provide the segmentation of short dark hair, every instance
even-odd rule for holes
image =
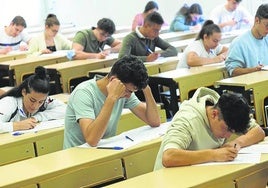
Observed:
[[[17,98],[22,96],[22,90],[25,89],[26,91],[26,93],[31,93],[29,92],[34,91],[38,93],[49,94],[50,86],[49,79],[46,69],[43,67],[39,66],[35,68],[35,74],[32,75],[27,78],[18,86],[13,88],[7,92],[2,95],[1,95],[0,99],[4,98],[6,96],[12,96]]]
[[[261,19],[264,18],[264,19],[268,19],[268,4],[263,4],[259,6],[256,12],[255,18],[256,17],[257,17]]]
[[[159,9],[158,4],[154,1],[149,1],[146,5],[144,10],[144,14],[145,13],[151,10],[156,8],[158,10]]]
[[[220,27],[211,20],[206,20],[203,25],[201,29],[196,38],[196,40],[203,39],[204,39],[204,35],[206,34],[208,36],[212,35],[214,33],[221,33],[221,31]]]
[[[239,3],[243,0],[234,0],[238,3]]]
[[[25,29],[27,26],[25,19],[21,16],[15,16],[11,22],[11,24],[14,24],[18,26],[23,26]]]
[[[164,21],[160,13],[156,12],[151,12],[153,13],[148,14],[145,19],[144,22],[145,23],[156,24],[161,25],[165,22]]]
[[[105,31],[105,32],[110,34],[111,36],[115,31],[115,25],[113,21],[111,19],[107,18],[104,18],[100,19],[97,23],[97,27],[101,30]]]
[[[250,108],[247,101],[241,94],[230,92],[224,92],[220,97],[217,103],[214,107],[219,109],[223,120],[224,120],[230,130],[234,130],[237,133],[245,133],[247,130],[249,126],[250,116]]]
[[[126,55],[116,61],[107,77],[116,76],[121,82],[126,83],[130,83],[137,87],[138,90],[144,89],[147,86],[148,82],[148,75],[147,70],[142,60],[135,56],[131,55]]]

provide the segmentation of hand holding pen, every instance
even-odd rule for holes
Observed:
[[[149,53],[149,54],[146,59],[147,62],[151,62],[156,60],[156,58],[157,60],[160,55],[159,53],[154,52],[147,46],[146,45],[146,49]]]
[[[258,63],[258,64],[256,68],[256,71],[260,71],[262,69],[263,65],[262,62],[261,64],[259,60]]]
[[[16,122],[13,122],[13,131],[23,130],[27,130],[32,129],[39,123],[39,121],[32,117],[30,118],[28,118],[24,120]]]
[[[99,47],[100,52],[98,54],[97,52],[96,58],[99,59],[105,59],[108,54],[109,56],[110,51],[108,50],[103,50],[100,48]]]

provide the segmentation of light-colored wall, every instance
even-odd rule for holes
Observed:
[[[148,0],[1,0],[0,25],[7,25],[15,15],[21,15],[26,19],[28,26],[39,25],[43,26],[45,17],[49,13],[55,13],[58,17],[61,23],[73,23],[79,26],[95,26],[97,22],[100,18],[107,17],[113,19],[116,25],[131,25],[132,20],[136,13],[142,12]],[[167,23],[171,22],[175,14],[184,3],[190,4],[197,3],[201,4],[205,17],[207,17],[213,8],[218,5],[226,2],[226,0],[187,0],[183,1],[179,0],[154,0],[159,4],[160,12]],[[268,0],[243,0],[241,4],[247,8],[253,16],[254,15],[258,6],[263,3],[268,3]]]

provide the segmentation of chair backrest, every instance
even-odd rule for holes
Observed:
[[[81,76],[83,77],[71,78],[69,81],[69,89],[70,93],[74,90],[77,85],[84,81],[88,80],[90,78],[86,76]]]

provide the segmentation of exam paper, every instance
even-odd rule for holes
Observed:
[[[259,163],[261,158],[261,153],[239,153],[236,158],[232,161],[222,162],[211,162],[194,165],[196,166],[200,166],[217,165],[221,165],[238,164],[245,164],[249,163],[252,164]]]
[[[57,120],[53,120],[40,122],[35,128],[28,130],[15,131],[10,134],[19,133],[23,134],[26,133],[30,133],[37,132],[42,130],[51,129],[59,127],[63,127],[64,125],[64,119],[61,119]]]
[[[97,146],[98,147],[122,147],[125,149],[138,144],[145,141],[150,141],[150,140],[158,138],[165,134],[167,129],[171,122],[167,122],[162,124],[158,127],[151,127],[148,125],[144,126],[134,129],[124,132],[116,136],[105,139],[101,139]],[[92,147],[86,143],[82,145],[77,147],[87,148]],[[133,140],[127,139],[126,136],[127,136]]]

